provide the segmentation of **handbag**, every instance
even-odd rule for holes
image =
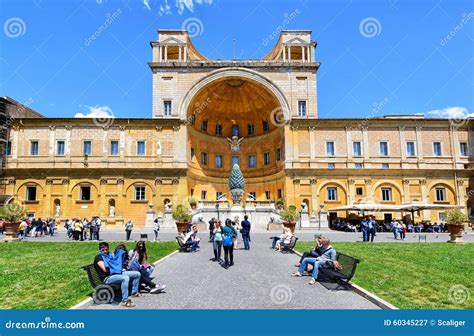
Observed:
[[[224,235],[223,238],[223,246],[227,247],[232,246],[233,242],[232,237],[231,235]]]

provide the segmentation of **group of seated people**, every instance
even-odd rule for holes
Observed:
[[[338,231],[349,232],[357,232],[357,227],[349,222],[343,220],[337,219],[333,224],[333,228]]]
[[[281,235],[277,236],[270,237],[271,240],[272,238],[272,249],[274,249],[281,252],[282,250],[283,245],[288,244],[290,243],[291,239],[293,236],[293,234],[290,228],[283,226]]]
[[[182,243],[182,244],[186,246],[190,246],[191,250],[191,252],[196,252],[199,247],[200,239],[201,238],[197,237],[198,230],[196,226],[194,225],[188,227],[188,232],[183,231],[179,234],[178,238]]]
[[[304,252],[300,260],[294,267],[298,267],[297,271],[291,274],[292,276],[299,277],[306,275],[311,275],[311,278],[309,282],[310,285],[314,285],[317,280],[320,268],[330,266],[337,269],[341,267],[336,260],[336,250],[331,245],[329,239],[323,236],[319,236],[317,239],[317,243],[315,247],[309,251]],[[313,265],[313,268],[310,272],[308,269],[308,265]]]
[[[134,249],[128,252],[125,245],[121,244],[116,247],[114,253],[109,252],[109,244],[106,242],[99,243],[99,252],[95,257],[93,265],[100,279],[103,283],[108,285],[115,284],[120,284],[122,297],[120,305],[127,307],[134,307],[134,305],[129,297],[129,293],[133,297],[141,297],[140,291],[145,291],[151,293],[158,293],[164,290],[167,286],[154,283],[152,275],[154,268],[147,260],[148,258],[146,247],[144,241],[138,241]]]

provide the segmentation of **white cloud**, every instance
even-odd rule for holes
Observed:
[[[463,107],[446,107],[446,108],[438,110],[433,110],[426,113],[426,114],[430,116],[439,118],[458,119],[474,118],[474,113],[468,111],[467,108]]]
[[[143,3],[144,5],[147,9],[149,12],[151,9],[151,8],[149,4],[149,0],[143,0]]]
[[[114,118],[113,112],[111,108],[110,107],[106,105],[102,106],[97,105],[95,106],[89,106],[85,105],[84,107],[89,111],[85,114],[80,112],[76,113],[74,117],[77,118],[92,118],[97,119]]]

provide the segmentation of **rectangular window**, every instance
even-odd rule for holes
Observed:
[[[87,200],[85,201],[91,200],[91,187],[89,186],[81,186],[80,189],[80,200]]]
[[[145,154],[145,141],[137,141],[137,156],[144,156]]]
[[[355,168],[360,168],[358,169],[363,168],[363,164],[361,163],[355,163]]]
[[[441,202],[445,201],[446,199],[446,193],[445,188],[436,188],[436,201]]]
[[[265,194],[266,200],[270,200],[271,199],[271,195],[270,191],[265,191]]]
[[[330,169],[334,169],[335,168],[335,164],[333,163],[328,163],[328,168]]]
[[[201,152],[201,164],[203,165],[207,165],[208,163],[208,157],[206,152]]]
[[[362,196],[363,194],[363,188],[361,187],[357,187],[356,190],[356,195],[358,196]]]
[[[232,136],[239,136],[239,128],[237,124],[233,124],[232,127]]]
[[[27,186],[26,189],[26,200],[29,201],[35,201],[37,200],[36,195],[37,191],[37,187],[35,186]]]
[[[441,143],[439,142],[433,142],[433,152],[434,156],[442,156],[442,154]]]
[[[39,151],[39,145],[38,141],[31,141],[30,146],[30,155],[35,156],[37,156]]]
[[[298,102],[298,116],[301,117],[305,117],[306,115],[306,101],[301,101],[303,100],[299,101]]]
[[[9,156],[11,155],[11,148],[12,146],[11,141],[8,141],[6,145],[6,155]]]
[[[249,155],[248,158],[248,167],[251,168],[255,168],[256,166],[256,155]]]
[[[278,199],[282,199],[283,198],[282,195],[282,189],[278,189],[277,191],[278,195]]]
[[[65,141],[63,140],[58,140],[57,142],[56,151],[56,155],[60,155],[61,156],[65,154]]]
[[[223,155],[217,154],[215,156],[215,168],[221,168],[223,167],[222,156]]]
[[[329,156],[335,156],[335,148],[334,143],[333,141],[330,141],[326,142],[326,154]]]
[[[201,192],[201,200],[205,200],[207,195],[207,191],[203,190]]]
[[[276,161],[281,161],[281,148],[277,148],[276,151]]]
[[[264,165],[269,165],[270,163],[270,152],[264,152]]]
[[[118,155],[119,153],[119,142],[115,140],[114,140],[110,142],[110,155]]]
[[[234,164],[240,165],[240,156],[236,155],[233,155],[231,159],[231,163],[233,167]]]
[[[223,193],[218,191],[217,193],[216,191],[216,200],[218,200],[222,197]]]
[[[388,169],[389,168],[389,164],[387,163],[382,163],[381,166],[382,169]]]
[[[468,156],[468,150],[467,143],[465,142],[461,142],[460,145],[460,155],[463,156]]]
[[[172,101],[170,100],[165,100],[164,103],[164,115],[167,116],[171,116],[172,114]]]
[[[335,187],[328,187],[327,190],[327,200],[332,201],[336,201],[337,199],[337,188]]]
[[[206,132],[207,132],[208,126],[208,122],[209,121],[205,120],[201,122],[201,131]]]
[[[380,155],[383,156],[388,156],[389,154],[388,147],[388,143],[384,141],[383,141],[379,143]]]
[[[144,201],[146,199],[145,190],[145,186],[135,186],[135,200],[140,201]]]
[[[357,141],[353,142],[353,155],[356,156],[362,156],[361,146],[361,142]]]
[[[256,192],[249,192],[249,193],[252,197],[255,201],[256,199]]]
[[[269,124],[268,122],[264,120],[265,121],[262,121],[263,130],[264,132],[268,132],[269,130]]]
[[[215,129],[215,134],[219,136],[223,135],[222,134],[222,125],[220,124],[216,124]]]
[[[83,144],[83,155],[90,156],[91,154],[92,145],[91,147],[91,141],[84,141]]]
[[[254,124],[253,126],[253,124],[249,124],[247,125],[248,135],[251,136],[255,134]]]
[[[416,156],[415,147],[415,143],[411,141],[407,142],[406,143],[406,155],[410,157],[412,157]]]
[[[190,150],[190,160],[193,160],[195,155],[195,152],[194,147],[191,147]]]
[[[381,188],[382,197],[382,201],[391,201],[392,199],[392,192],[391,188]]]

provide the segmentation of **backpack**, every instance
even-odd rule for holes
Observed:
[[[232,246],[233,242],[232,235],[225,234],[223,237],[223,246],[227,247]]]

